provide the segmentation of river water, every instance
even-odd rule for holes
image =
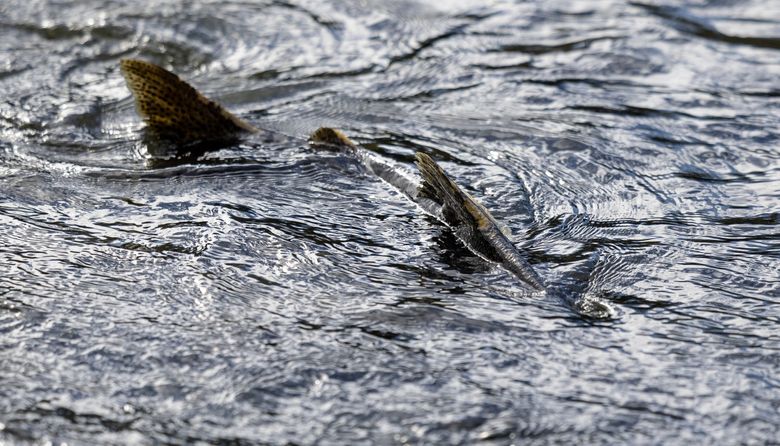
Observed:
[[[215,1],[3,0],[0,14],[0,444],[769,444],[780,436],[780,3],[760,0],[616,1]],[[512,275],[475,257],[444,227],[344,153],[315,150],[305,140],[318,126],[335,126],[387,161],[412,169],[415,151],[427,152],[514,232],[513,239],[548,285],[547,293],[528,293]],[[162,157],[148,143],[117,65],[122,58],[138,58],[164,65],[265,132],[210,153]]]

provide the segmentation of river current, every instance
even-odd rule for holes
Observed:
[[[280,444],[772,444],[780,438],[780,2],[755,0],[613,1],[404,0],[244,1],[3,0],[0,4],[0,444]],[[306,137],[319,126],[337,127],[380,158],[414,171],[414,152],[425,151],[513,232],[512,239],[547,284],[546,293],[529,293],[511,274],[476,257],[447,229],[347,154],[310,147]],[[163,65],[265,132],[207,153],[160,154],[148,140],[118,67],[122,58],[137,58]]]

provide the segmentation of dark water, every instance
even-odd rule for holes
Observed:
[[[620,1],[328,1],[2,1],[0,11],[0,444],[692,444],[777,444],[780,430],[780,2],[759,0],[628,3]],[[549,287],[547,294],[527,294],[506,271],[486,265],[463,248],[450,232],[344,154],[315,151],[304,140],[320,125],[338,126],[376,154],[410,168],[415,150],[429,153],[509,228]],[[124,57],[142,58],[166,66],[268,133],[204,156],[167,160],[153,159],[117,66]]]

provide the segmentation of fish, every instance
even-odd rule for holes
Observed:
[[[458,186],[436,161],[427,154],[419,151],[415,154],[416,164],[423,181],[414,181],[402,170],[389,164],[371,152],[361,148],[352,141],[341,131],[329,128],[320,128],[312,134],[310,139],[313,143],[340,147],[352,153],[372,172],[399,190],[427,213],[437,219],[451,229],[459,240],[473,253],[487,262],[499,265],[516,276],[523,283],[536,291],[542,291],[546,288],[544,282],[510,239],[511,233],[508,227],[499,223],[481,203]]]
[[[328,147],[347,152],[360,162],[367,170],[399,191],[414,203],[416,199],[419,180],[415,178],[414,174],[394,163],[356,144],[340,130],[327,127],[322,127],[313,132],[309,139],[310,144],[320,147]]]
[[[472,196],[460,188],[439,165],[425,152],[417,152],[415,156],[417,166],[423,179],[417,194],[417,201],[428,200],[439,205],[439,210],[434,216],[452,229],[455,234],[473,253],[487,261],[500,265],[536,291],[545,290],[544,282],[508,237],[512,235],[508,227],[497,222],[490,212]]]
[[[334,148],[348,152],[361,162],[367,169],[399,191],[424,211],[446,225],[469,250],[487,262],[499,265],[516,276],[524,284],[536,291],[545,290],[544,282],[509,238],[512,234],[507,227],[500,224],[481,203],[460,188],[442,168],[427,154],[421,151],[415,154],[416,163],[421,179],[409,171],[358,145],[338,129],[322,127],[313,132],[309,139],[310,144]],[[153,63],[135,59],[122,59],[120,69],[135,100],[136,110],[153,134],[180,145],[229,140],[246,135],[257,134],[263,131],[234,115],[217,102],[206,97],[178,76]]]

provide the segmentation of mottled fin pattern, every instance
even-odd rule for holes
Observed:
[[[431,157],[424,153],[418,151],[415,156],[417,165],[423,179],[418,192],[418,198],[426,198],[438,203],[442,206],[442,216],[451,227],[455,228],[465,225],[472,225],[477,229],[483,229],[492,223],[489,214],[455,183],[451,180],[443,170]]]
[[[311,143],[317,144],[334,146],[339,148],[346,147],[354,150],[356,147],[355,143],[348,138],[344,133],[336,129],[324,127],[322,127],[313,132],[309,139]]]
[[[246,132],[255,133],[259,130],[233,115],[216,102],[205,97],[194,88],[174,74],[154,64],[140,60],[127,59],[120,61],[120,67],[129,88],[135,98],[137,111],[146,122],[150,130],[162,137],[183,144],[206,141],[213,141],[231,138]]]

